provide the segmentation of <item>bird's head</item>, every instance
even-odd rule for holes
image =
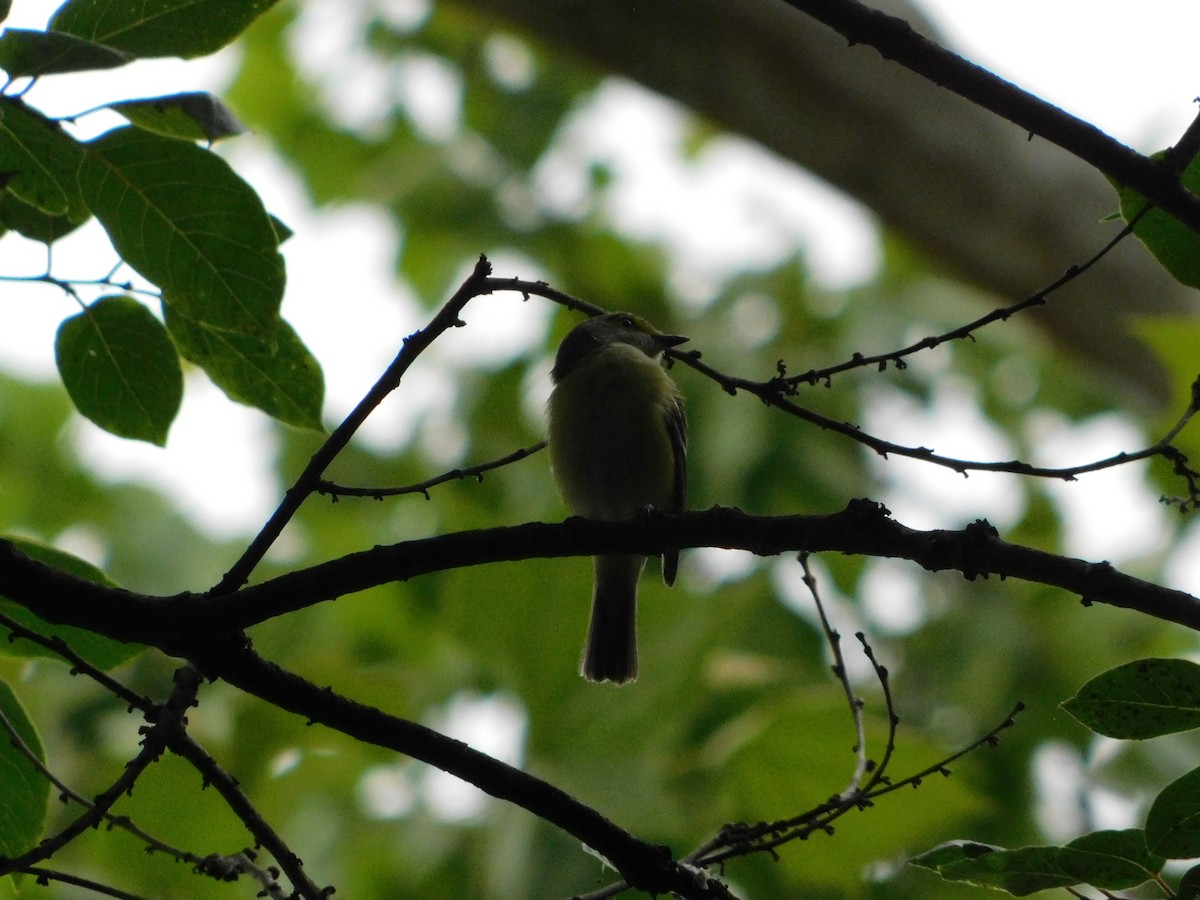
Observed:
[[[667,349],[685,342],[687,337],[662,333],[641,317],[627,312],[615,312],[594,317],[582,322],[570,331],[559,346],[551,378],[557,383],[564,377],[583,359],[596,350],[612,344],[628,344],[640,350],[650,358],[657,358]]]

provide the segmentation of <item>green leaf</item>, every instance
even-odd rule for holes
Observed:
[[[294,235],[294,231],[285,223],[275,215],[271,214],[270,219],[277,238],[278,244],[282,245],[284,243]]]
[[[115,111],[139,128],[168,137],[192,141],[204,140],[214,142],[222,138],[244,133],[245,127],[221,101],[211,94],[200,92],[189,92],[166,96],[131,100],[110,104],[109,108]]]
[[[1200,236],[1168,213],[1154,207],[1134,225],[1134,234],[1150,251],[1165,269],[1177,280],[1186,285],[1200,288]],[[1117,186],[1121,215],[1127,223],[1131,220],[1146,206],[1146,199],[1128,187]],[[1200,159],[1194,159],[1181,175],[1181,185],[1194,194],[1200,193]],[[1152,158],[1161,159],[1164,155],[1158,152]]]
[[[11,0],[0,0],[0,22],[7,18],[11,10]]]
[[[26,628],[43,636],[62,639],[68,647],[98,669],[107,670],[121,664],[144,650],[142,645],[120,642],[84,629],[48,623],[26,608],[0,596],[0,611]],[[6,537],[20,551],[31,558],[61,571],[98,584],[116,586],[103,571],[83,560],[57,548],[20,538]],[[19,657],[42,657],[63,661],[60,655],[32,641],[0,639],[0,653]],[[8,634],[0,625],[0,634]]]
[[[5,174],[7,190],[28,204],[51,216],[66,216],[73,222],[85,222],[90,214],[79,188],[76,175],[84,156],[84,148],[55,124],[16,99],[0,96],[0,173]]]
[[[1148,853],[1143,832],[1136,830],[1098,832],[1082,836],[1063,847],[1037,846],[1009,850],[969,841],[956,841],[943,844],[910,860],[911,864],[935,870],[946,879],[993,887],[1021,896],[1052,888],[1084,883],[1106,890],[1127,889],[1149,880],[1163,867],[1164,860]]]
[[[0,803],[0,856],[14,857],[33,848],[45,828],[50,784],[24,752],[14,746],[6,730],[0,730]],[[17,697],[6,682],[0,680],[0,711],[28,749],[40,762],[45,763],[45,754],[38,732]]]
[[[10,192],[0,192],[0,223],[6,228],[33,240],[39,241],[48,245],[76,229],[83,222],[73,221],[67,215],[51,216],[39,209],[24,202]]]
[[[1024,896],[1055,887],[1063,887],[1080,883],[1079,878],[1063,870],[1059,862],[1059,847],[1034,846],[1010,850],[1000,850],[973,858],[965,859],[940,866],[937,871],[945,879],[1001,889],[1017,896]]]
[[[1062,708],[1093,731],[1114,738],[1139,740],[1200,727],[1200,666],[1182,659],[1143,659],[1109,670],[1085,684],[1075,696],[1061,704]]]
[[[324,397],[324,379],[319,364],[288,323],[281,321],[274,345],[248,335],[238,335],[213,329],[203,322],[191,319],[168,306],[164,311],[168,330],[183,356],[203,368],[210,377],[231,399],[257,408],[286,423],[309,429],[322,430],[321,415]]]
[[[1145,829],[1147,846],[1151,852],[1172,859],[1187,859],[1200,857],[1200,769],[1195,769],[1165,787],[1155,799],[1147,816]]]
[[[1165,860],[1148,852],[1144,832],[1137,828],[1117,831],[1102,831],[1084,835],[1066,844],[1059,854],[1058,862],[1063,870],[1078,877],[1081,881],[1104,890],[1122,890],[1131,888],[1152,878],[1163,868]]]
[[[116,435],[164,445],[171,424],[179,410],[183,385],[179,357],[163,326],[146,307],[128,296],[112,296],[99,299],[84,311],[63,321],[56,336],[56,360],[64,384],[78,410],[94,423]]]
[[[134,3],[123,0],[68,0],[51,19],[50,28],[128,51],[140,57],[176,56],[190,58],[210,54],[231,42],[277,0],[144,0]]]
[[[1002,847],[966,840],[955,840],[941,844],[908,860],[909,864],[937,871],[943,866],[956,862],[974,859],[986,854],[1002,850]]]
[[[0,38],[0,67],[13,78],[79,71],[117,68],[133,60],[134,56],[124,51],[67,34],[32,30],[7,28]]]
[[[220,157],[191,144],[128,127],[115,130],[89,144],[79,178],[84,196],[123,259],[162,290],[165,302],[212,329],[253,335],[270,340],[277,325],[285,277],[275,231],[258,195]]]

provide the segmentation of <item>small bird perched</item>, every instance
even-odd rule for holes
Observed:
[[[551,375],[554,386],[548,405],[548,442],[553,473],[563,499],[575,516],[608,521],[631,520],[648,506],[667,513],[685,510],[687,483],[686,464],[687,428],[682,394],[660,364],[665,350],[686,341],[684,337],[662,334],[638,316],[619,311],[589,319],[570,331],[559,346]],[[647,557],[623,554],[593,557],[595,579],[590,622],[580,673],[590,681],[629,682],[637,676],[636,605],[638,581]],[[662,556],[662,576],[668,587],[675,581],[679,551],[670,551]]]

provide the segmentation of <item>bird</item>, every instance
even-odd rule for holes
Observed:
[[[625,311],[593,316],[572,329],[559,345],[551,374],[553,387],[548,403],[548,445],[553,476],[563,500],[574,515],[604,521],[631,520],[649,508],[674,514],[685,510],[687,493],[687,420],[682,394],[662,366],[663,352],[686,341],[686,337],[661,333],[640,316]],[[637,678],[636,597],[646,557],[637,553],[593,556],[594,586],[587,637],[580,672],[588,681],[625,684]],[[678,549],[662,554],[662,577],[668,587],[674,583],[678,568]]]

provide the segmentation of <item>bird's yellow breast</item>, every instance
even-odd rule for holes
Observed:
[[[678,396],[678,389],[656,360],[634,347],[620,343],[601,347],[579,363],[558,383],[549,401],[549,447],[554,474],[563,498],[574,514],[597,519],[618,520],[631,518],[645,506],[670,507],[675,483],[675,456],[665,418]]]

